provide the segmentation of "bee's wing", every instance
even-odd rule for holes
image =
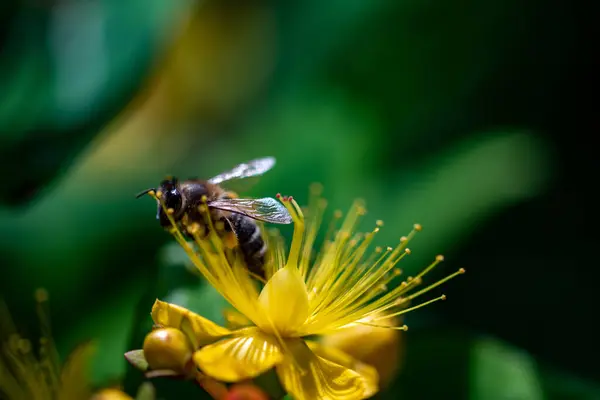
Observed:
[[[209,202],[207,206],[244,215],[254,219],[271,223],[284,224],[288,224],[293,221],[287,209],[278,201],[272,198],[246,199],[234,198],[236,199],[220,199]]]
[[[208,182],[214,184],[218,184],[230,180],[244,178],[261,175],[271,169],[275,164],[275,157],[265,157],[249,161],[246,163],[242,163],[230,170],[222,173],[212,178]]]

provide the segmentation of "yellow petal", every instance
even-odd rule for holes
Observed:
[[[164,327],[171,327],[179,329],[184,332],[189,339],[195,349],[206,344],[210,343],[232,333],[232,332],[199,315],[192,312],[183,307],[157,300],[153,306],[151,315],[155,323]]]
[[[241,336],[226,339],[204,347],[196,352],[193,357],[195,364],[207,375],[218,380],[226,382],[234,382],[255,377],[270,369],[276,364],[282,361],[283,356],[277,341],[273,337],[266,335],[255,328],[250,328],[240,331]]]
[[[223,311],[224,320],[226,320],[226,324],[227,328],[232,330],[244,328],[252,325],[252,321],[242,314],[236,310],[232,309],[227,309]]]
[[[358,400],[366,398],[365,393],[365,381],[361,375],[355,371],[321,357],[312,352],[305,342],[301,339],[286,340],[286,345],[291,354],[280,364],[275,368],[284,389],[293,396],[295,400]]]
[[[322,336],[320,340],[321,345],[327,347],[333,347],[347,354],[357,360],[375,367],[380,377],[380,385],[384,386],[390,383],[398,371],[400,364],[403,347],[402,343],[403,335],[397,330],[365,325],[356,324],[349,327],[340,329],[330,334]],[[392,319],[385,319],[376,322],[381,325],[399,326],[399,321]]]
[[[366,398],[373,396],[378,390],[378,384],[379,378],[378,371],[373,366],[363,363],[344,352],[332,347],[322,345],[316,342],[308,341],[306,343],[313,352],[318,356],[355,371],[359,374],[363,380],[365,390],[363,395]],[[360,347],[360,344],[355,343],[355,347]]]
[[[280,334],[284,336],[291,334],[305,322],[308,316],[309,310],[308,296],[305,283],[297,269],[293,267],[284,267],[276,272],[267,283],[262,290],[259,297],[259,301],[270,320],[271,321],[260,321],[260,328],[267,332],[272,333],[271,322]]]

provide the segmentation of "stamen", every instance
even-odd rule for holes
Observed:
[[[274,228],[269,230],[267,235],[265,235],[265,239],[267,244],[267,251],[271,256],[271,260],[265,264],[265,275],[267,279],[270,279],[279,268],[284,266],[286,262],[285,249],[285,245],[284,240],[280,234],[278,229]]]
[[[367,322],[357,322],[357,324],[369,326],[379,328],[389,329],[393,330],[408,331],[408,327],[407,325],[403,325],[398,327],[385,325],[369,323]]]
[[[382,290],[402,271],[394,266],[411,251],[406,246],[410,241],[423,227],[419,224],[415,224],[409,235],[400,238],[400,244],[394,249],[388,249],[384,257],[373,264],[373,261],[382,250],[370,254],[367,260],[369,264],[355,262],[358,246],[346,237],[340,241],[341,235],[345,230],[343,226],[334,242],[329,245],[333,252],[325,248],[326,253],[312,269],[319,269],[322,274],[328,276],[328,284],[324,285],[315,280],[309,279],[307,286],[319,295],[311,295],[311,314],[303,331],[315,334],[343,326],[361,319],[366,315],[383,312],[399,304],[398,300],[402,294],[421,283],[423,276],[432,270],[444,257],[438,256],[434,262],[413,278],[408,279],[392,290],[382,295]],[[402,297],[402,303],[407,302],[414,297]],[[344,259],[339,258],[340,251],[344,252]],[[340,273],[331,273],[336,271],[343,271]],[[315,278],[312,273],[309,278]],[[335,253],[339,256],[332,257]],[[436,287],[432,285],[429,289]]]
[[[406,300],[411,300],[427,292],[457,276],[465,273],[467,271],[463,268],[462,268],[450,275],[423,289],[415,293],[408,296]]]
[[[317,237],[327,205],[327,201],[319,196],[322,192],[322,185],[318,184],[313,184],[310,189],[309,202],[306,212],[305,227],[304,241],[302,245],[302,254],[299,267],[300,273],[304,281],[306,281],[314,251],[314,243]]]
[[[430,300],[409,308],[404,309],[400,311],[393,313],[384,315],[373,319],[374,321],[378,321],[402,315],[426,306],[432,303],[439,301],[443,301],[447,300],[445,295],[441,295],[440,297],[436,298]]]
[[[341,210],[335,210],[333,214],[333,217],[330,222],[325,236],[324,243],[331,242],[333,241],[332,237],[333,238],[335,234],[335,229],[337,225],[337,222],[342,218],[343,214]]]
[[[293,236],[289,254],[286,265],[295,268],[299,268],[299,262],[304,234],[304,217],[300,208],[294,199],[291,197],[280,199],[292,217],[294,224]]]
[[[34,294],[36,301],[36,309],[40,323],[40,328],[42,336],[40,352],[45,354],[41,362],[41,366],[46,369],[49,379],[52,385],[58,386],[60,381],[60,360],[58,352],[56,348],[53,344],[50,316],[48,305],[49,294],[44,288],[38,288]]]
[[[259,281],[264,284],[268,283],[267,282],[264,278],[250,271],[247,273],[255,279]]]

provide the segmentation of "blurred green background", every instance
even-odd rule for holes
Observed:
[[[171,300],[218,320],[221,302],[182,266],[181,257],[154,219],[155,207],[150,199],[134,200],[136,192],[156,184],[165,175],[209,177],[248,159],[273,154],[279,164],[243,195],[272,196],[279,191],[305,201],[310,182],[321,181],[332,208],[347,208],[356,196],[366,199],[369,211],[365,228],[381,217],[385,222],[379,244],[393,243],[419,221],[425,228],[415,241],[404,269],[415,272],[440,252],[447,257],[439,276],[464,266],[469,273],[444,287],[449,300],[408,315],[403,364],[394,383],[379,394],[379,398],[454,399],[600,399],[599,332],[593,325],[599,303],[593,293],[600,276],[597,259],[591,252],[599,236],[590,223],[598,213],[592,187],[598,172],[597,152],[584,135],[591,134],[591,47],[587,41],[591,7],[582,1],[420,1],[346,0],[282,2],[253,0],[164,1],[160,0],[4,1],[0,7],[0,157],[3,173],[0,189],[0,291],[23,330],[34,333],[37,325],[31,292],[40,285],[50,290],[53,328],[63,355],[84,339],[96,338],[101,349],[92,366],[95,385],[124,381],[131,394],[143,378],[124,362],[123,352],[140,347],[155,297]],[[161,397],[172,399],[185,395],[167,388],[160,391]]]

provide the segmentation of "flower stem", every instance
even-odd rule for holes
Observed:
[[[215,380],[199,374],[196,378],[196,382],[215,400],[224,400],[228,394],[228,390],[226,385]]]

